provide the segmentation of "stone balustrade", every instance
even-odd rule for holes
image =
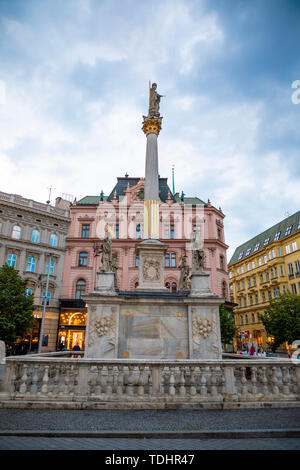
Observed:
[[[91,408],[152,409],[173,408],[199,408],[208,407],[221,408],[271,406],[300,406],[300,363],[286,359],[233,360],[181,361],[105,360],[87,359],[74,357],[48,357],[44,355],[40,357],[34,356],[7,358],[0,395],[0,407]]]

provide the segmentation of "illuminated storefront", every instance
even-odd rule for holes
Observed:
[[[79,345],[80,349],[84,351],[85,345],[85,333],[86,327],[87,313],[82,311],[68,312],[61,312],[60,316],[58,336],[58,349],[72,350],[75,345]]]

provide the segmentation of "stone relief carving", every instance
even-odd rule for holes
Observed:
[[[95,336],[99,338],[105,337],[112,348],[115,344],[115,319],[111,316],[103,316],[100,318],[95,318],[91,323],[89,330],[89,343],[90,345],[94,344]]]
[[[159,260],[156,260],[152,258],[145,258],[144,262],[143,263],[143,279],[146,280],[155,281],[159,281],[160,279],[160,264]]]
[[[193,319],[193,323],[192,327],[193,333],[193,337],[196,336],[200,336],[200,338],[204,338],[205,339],[209,336],[212,331],[212,326],[211,322],[207,318],[203,318],[196,316]]]

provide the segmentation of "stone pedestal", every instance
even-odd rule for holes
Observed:
[[[129,292],[113,296],[102,294],[99,290],[83,298],[88,307],[88,316],[86,336],[85,358],[101,358],[140,359],[144,360],[159,359],[164,360],[197,359],[201,360],[212,359],[217,360],[222,358],[222,354],[219,317],[219,306],[223,300],[214,295],[198,297],[193,297],[186,295],[161,292],[154,294],[150,292]]]
[[[202,296],[213,295],[210,289],[209,284],[209,274],[204,272],[199,272],[201,273],[193,273],[190,278],[191,282],[191,290],[190,295],[193,296]]]
[[[136,291],[167,291],[164,285],[164,272],[165,254],[168,247],[158,240],[147,239],[136,246],[136,252],[139,257],[139,285]]]
[[[97,286],[96,291],[98,291],[104,294],[105,295],[116,295],[115,286],[115,274],[112,272],[98,272],[97,275]]]

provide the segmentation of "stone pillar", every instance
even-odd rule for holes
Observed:
[[[162,118],[150,117],[144,117],[143,127],[142,128],[147,138],[146,153],[145,180],[144,212],[144,239],[150,239],[159,240],[159,186],[158,163],[158,150],[157,141],[161,126]]]

